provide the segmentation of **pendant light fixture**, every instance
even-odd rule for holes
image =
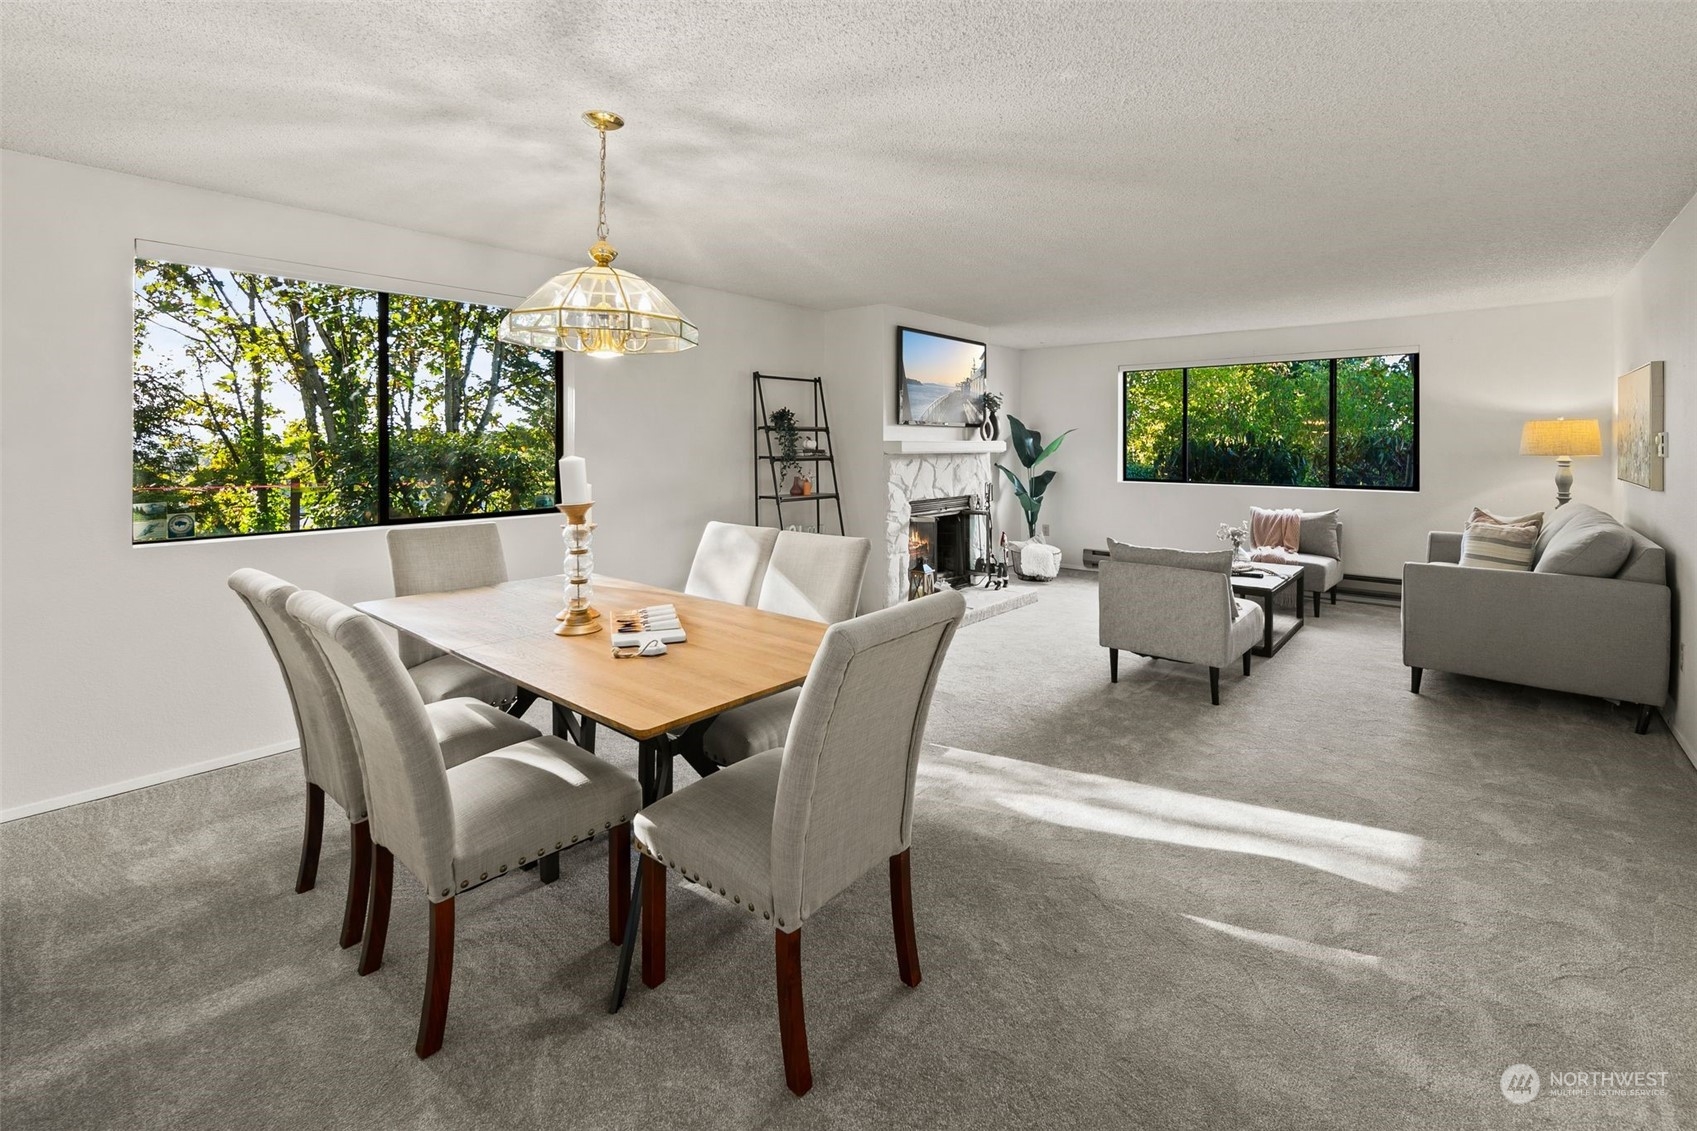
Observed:
[[[569,270],[553,278],[505,315],[497,332],[501,341],[525,347],[582,353],[599,358],[686,350],[698,344],[698,330],[659,289],[636,275],[610,266],[618,253],[608,241],[606,210],[606,134],[625,125],[620,115],[595,109],[582,115],[585,122],[598,131],[600,143],[600,195],[597,240],[589,249],[592,265]]]

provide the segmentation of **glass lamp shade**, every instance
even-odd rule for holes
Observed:
[[[676,352],[698,345],[698,328],[657,288],[640,277],[599,262],[557,275],[508,313],[500,323],[498,335],[502,341],[528,348],[579,352],[598,357],[613,357],[629,354]]]
[[[1526,421],[1523,427],[1520,449],[1521,455],[1564,457],[1593,457],[1602,455],[1601,439],[1599,422],[1593,419],[1583,420],[1556,419]]]

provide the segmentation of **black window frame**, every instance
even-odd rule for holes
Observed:
[[[1209,486],[1273,487],[1306,490],[1337,490],[1417,493],[1420,489],[1420,353],[1412,351],[1350,352],[1329,357],[1308,357],[1193,365],[1119,366],[1120,427],[1118,464],[1120,482],[1131,484],[1179,484]],[[1324,360],[1328,365],[1327,480],[1326,484],[1279,484],[1234,480],[1195,480],[1189,477],[1191,464],[1189,407],[1191,370],[1215,368],[1222,364],[1263,365],[1310,363]],[[1337,473],[1338,362],[1357,358],[1407,356],[1412,383],[1411,475],[1408,486],[1338,485]],[[1181,478],[1134,478],[1126,475],[1126,440],[1131,421],[1127,385],[1128,374],[1173,371],[1181,373],[1181,425],[1180,430]]]
[[[227,541],[233,539],[354,531],[426,524],[482,521],[500,518],[556,514],[557,507],[535,508],[454,515],[394,516],[391,512],[390,453],[390,345],[389,308],[392,295],[472,305],[488,305],[394,291],[382,291],[303,277],[204,264],[177,264],[172,260],[154,259],[136,255],[135,264],[168,262],[182,266],[196,266],[245,274],[348,287],[374,296],[377,302],[376,329],[376,406],[378,461],[378,520],[374,523],[293,530],[253,531],[182,538],[131,541],[131,546],[176,545]],[[553,494],[557,501],[560,491],[558,462],[564,453],[564,362],[560,351],[551,351],[554,387],[553,472]],[[134,391],[132,371],[132,413]]]

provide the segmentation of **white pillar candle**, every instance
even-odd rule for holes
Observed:
[[[577,504],[591,501],[586,469],[586,461],[580,456],[567,456],[560,459],[558,465],[560,484],[559,503],[564,504]]]

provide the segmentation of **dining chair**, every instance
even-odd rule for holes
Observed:
[[[509,579],[498,526],[488,522],[425,525],[393,528],[386,534],[396,597],[496,585]],[[425,701],[465,696],[507,706],[511,714],[523,716],[537,696],[404,632],[399,637],[400,658]]]
[[[231,575],[227,584],[241,598],[259,626],[280,669],[296,723],[306,785],[306,816],[295,891],[302,894],[315,886],[321,847],[326,794],[342,809],[350,827],[349,878],[339,944],[345,949],[360,941],[363,934],[371,860],[371,844],[364,785],[359,768],[353,732],[337,681],[314,640],[286,610],[286,600],[298,590],[294,585],[257,569],[242,568]],[[461,698],[432,702],[426,710],[446,763],[453,766],[477,756],[536,736],[539,731],[479,700]]]
[[[747,526],[714,521],[706,524],[683,589],[686,594],[742,605],[753,605],[757,601],[775,542],[780,532],[774,527]]]
[[[426,1059],[442,1047],[452,977],[456,898],[474,887],[602,833],[609,833],[609,938],[621,942],[629,893],[629,821],[640,805],[640,787],[629,775],[560,738],[540,735],[446,768],[423,699],[374,621],[323,595],[302,590],[289,597],[286,609],[311,632],[337,678],[352,722],[368,799],[373,865],[366,933],[358,972],[364,977],[380,968],[385,947],[396,859],[424,885],[429,909],[428,969],[415,1052]]]
[[[778,533],[756,602],[759,609],[833,624],[850,619],[856,611],[870,547],[868,539],[783,531]],[[801,691],[794,688],[723,713],[704,731],[702,749],[709,765],[725,766],[783,745]]]
[[[666,870],[727,898],[730,906],[774,924],[780,1033],[786,1082],[795,1095],[806,1094],[812,1082],[802,1002],[800,948],[803,922],[869,870],[887,860],[899,977],[910,988],[921,982],[911,896],[911,824],[917,762],[939,669],[965,610],[964,597],[951,590],[831,626],[813,660],[784,748],[757,754],[653,803],[637,815],[633,831],[640,858],[642,980],[650,988],[665,981]]]

